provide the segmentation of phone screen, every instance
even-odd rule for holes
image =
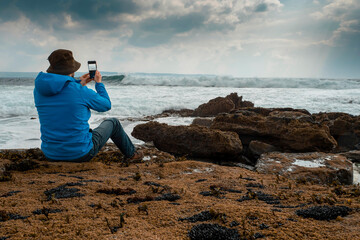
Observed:
[[[89,71],[96,71],[97,69],[96,63],[89,63],[88,65]]]

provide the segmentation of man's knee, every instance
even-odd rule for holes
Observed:
[[[120,121],[116,118],[109,118],[104,121],[109,121],[113,123],[114,127],[116,127],[121,126]]]

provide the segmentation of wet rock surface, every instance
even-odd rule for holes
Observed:
[[[8,192],[2,195],[0,195],[0,197],[9,197],[14,195],[22,191],[11,191],[9,192]]]
[[[218,224],[198,224],[200,225],[195,225],[189,232],[189,236],[191,240],[205,240],[209,239],[216,240],[239,240],[240,236],[237,230],[224,227]]]
[[[345,157],[337,154],[333,154],[313,152],[314,153],[273,153],[263,154],[259,159],[256,165],[256,170],[261,173],[281,175],[299,181],[312,182],[320,184],[329,184],[334,182],[338,182],[342,184],[352,184],[353,178],[353,167],[351,162]]]
[[[144,141],[153,141],[155,146],[160,150],[180,155],[186,155],[195,157],[212,158],[228,158],[233,159],[238,157],[242,150],[242,145],[240,140],[236,134],[231,132],[225,132],[216,130],[212,130],[205,127],[195,126],[170,126],[166,124],[162,124],[157,122],[147,122],[149,123],[137,125],[134,129],[132,133],[133,136]]]
[[[59,209],[43,208],[41,209],[37,209],[31,212],[35,215],[39,215],[43,214],[43,215],[47,216],[51,213],[59,213],[63,211],[60,209]]]
[[[276,204],[280,204],[280,199],[270,194],[265,193],[260,191],[252,192],[254,191],[248,191],[246,195],[239,199],[236,200],[239,202],[241,202],[251,200],[258,200],[263,201],[268,204],[272,205]]]
[[[67,198],[81,197],[85,196],[85,194],[78,192],[81,190],[77,188],[70,188],[70,186],[81,186],[84,184],[80,183],[67,183],[54,188],[44,191],[44,193],[47,197],[47,199],[48,201],[54,199],[54,198],[58,199]]]
[[[99,189],[95,192],[100,193],[101,193],[117,195],[131,195],[136,193],[136,191],[134,189],[130,188],[102,188],[104,189]]]
[[[177,220],[182,221],[188,221],[194,223],[200,221],[208,221],[213,219],[214,217],[214,215],[209,211],[204,211],[202,212],[194,215],[190,217],[180,218]]]
[[[305,209],[301,209],[296,211],[295,213],[299,216],[306,218],[312,218],[318,220],[331,220],[335,219],[339,216],[344,217],[348,215],[352,210],[352,209],[346,206],[316,206]]]
[[[23,216],[19,214],[16,214],[4,211],[5,210],[0,210],[0,222],[3,222],[11,220],[17,220],[21,219],[20,220],[26,219],[30,216]]]
[[[175,201],[181,198],[179,195],[170,193],[164,193],[166,194],[162,194],[162,195],[155,198],[154,200],[157,201],[161,201],[165,200],[170,201]]]

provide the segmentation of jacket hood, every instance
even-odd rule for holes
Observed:
[[[46,96],[52,96],[57,94],[62,91],[62,90],[67,82],[71,81],[75,81],[75,79],[74,78],[69,76],[56,74],[40,72],[36,78],[35,81],[35,88],[41,95]]]

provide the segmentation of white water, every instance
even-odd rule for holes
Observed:
[[[115,76],[104,78],[104,82],[112,102],[112,109],[105,113],[92,112],[90,124],[93,129],[106,117],[116,117],[120,119],[129,136],[134,126],[142,122],[131,121],[130,118],[139,118],[144,116],[157,114],[167,109],[195,108],[213,98],[220,96],[225,96],[235,91],[245,99],[254,102],[255,106],[268,107],[282,107],[303,108],[313,112],[345,112],[355,115],[360,115],[360,82],[356,80],[332,80],[310,79],[249,79],[202,75],[175,75],[153,74],[134,74],[126,77],[122,80]],[[0,149],[40,147],[40,137],[39,124],[33,100],[33,78],[23,79],[12,73],[11,78],[0,78]],[[189,125],[193,118],[183,118],[171,117],[156,120],[173,125]],[[141,141],[131,138],[136,143],[141,143]],[[94,84],[90,84],[89,88],[94,88]],[[221,87],[207,87],[209,86],[223,86]]]
[[[310,161],[295,159],[295,162],[294,160],[293,165],[295,165],[303,167],[312,168],[325,167],[326,165],[324,163],[324,159],[315,159],[311,161]]]

